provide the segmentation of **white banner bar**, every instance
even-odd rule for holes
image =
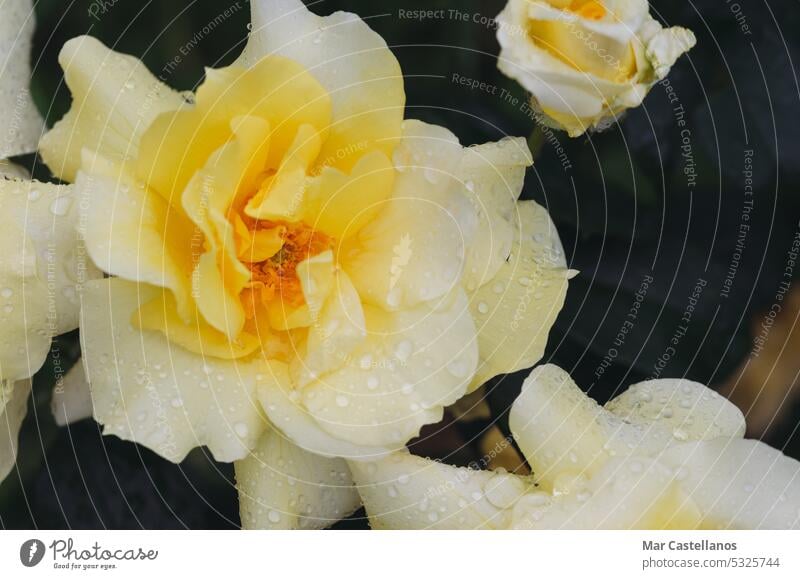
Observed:
[[[517,575],[542,577],[546,571],[569,576],[585,572],[587,577],[699,576],[708,577],[800,577],[800,532],[705,532],[566,532],[366,532],[354,531],[326,532],[144,531],[0,531],[0,578],[91,576],[141,579],[146,573],[165,578],[169,572],[186,579],[188,573],[197,572],[203,577],[289,577],[361,578],[417,578],[461,576]]]

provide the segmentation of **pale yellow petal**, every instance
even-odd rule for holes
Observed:
[[[495,276],[470,295],[470,306],[478,331],[481,361],[473,389],[498,374],[509,373],[530,367],[540,360],[546,346],[550,330],[564,303],[569,279],[573,274],[565,265],[563,250],[554,226],[545,209],[532,201],[518,202],[514,218],[516,231],[510,255],[501,265]]]
[[[576,385],[565,371],[553,365],[544,365],[534,369],[524,383],[522,392],[512,406],[510,414],[510,427],[543,490],[551,490],[566,478],[583,477],[592,478],[612,456],[625,456],[633,454],[651,456],[662,450],[673,440],[670,432],[657,426],[628,424],[621,418],[599,406]]]
[[[266,55],[279,54],[303,64],[330,94],[333,107],[333,123],[320,155],[320,164],[332,166],[349,172],[365,151],[377,149],[390,156],[394,138],[399,137],[405,102],[402,73],[396,59],[382,38],[356,15],[340,12],[323,17],[311,13],[300,0],[255,0],[251,2],[252,30],[240,62],[250,67]]]
[[[677,470],[682,490],[697,506],[701,514],[704,528],[731,529],[800,529],[800,463],[759,441],[734,438],[717,438],[713,440],[686,443],[669,449],[665,454],[664,462]]]
[[[33,375],[43,364],[50,346],[52,337],[77,327],[79,303],[76,291],[80,284],[98,275],[97,270],[84,259],[71,208],[74,198],[72,188],[30,181],[0,179],[0,211],[8,218],[0,234],[0,245],[3,249],[0,259],[0,380],[20,380]]]
[[[85,170],[80,172],[75,186],[77,193],[85,242],[90,257],[105,272],[125,279],[147,283],[170,289],[174,294],[182,317],[189,319],[192,310],[191,301],[192,248],[197,253],[202,246],[203,237],[185,216],[175,211],[158,195],[148,189],[126,170],[99,156],[87,159]]]
[[[322,529],[353,513],[362,503],[355,488],[346,462],[340,458],[327,458],[310,453],[297,446],[272,427],[268,427],[249,456],[235,463],[236,478],[242,525],[246,529]]]
[[[746,430],[745,418],[737,407],[714,391],[701,384],[683,379],[663,379],[647,381],[630,386],[627,390],[606,404],[605,408],[629,422],[645,425],[654,424],[671,430],[677,439],[692,440],[712,439],[718,437],[743,438]]]
[[[0,380],[15,381],[32,376],[44,363],[52,338],[55,334],[55,322],[48,318],[50,303],[46,280],[39,277],[39,259],[36,246],[13,219],[0,228],[0,310]]]
[[[42,119],[32,99],[29,87],[31,72],[31,52],[32,38],[35,27],[35,16],[32,0],[0,0],[0,81],[0,111],[3,111],[4,121],[0,134],[0,158],[36,151],[38,141],[44,126]]]
[[[197,355],[171,343],[160,332],[139,330],[131,325],[131,318],[141,305],[154,299],[161,289],[117,279],[108,279],[90,282],[85,289],[81,326],[83,360],[93,393],[95,419],[104,425],[104,433],[142,444],[167,459],[179,463],[193,447],[206,445],[217,460],[232,461],[244,458],[255,445],[266,425],[256,394],[257,383],[266,367],[260,356],[236,362]]]
[[[400,452],[377,461],[367,462],[349,462],[354,479],[367,511],[372,529],[490,529],[509,528],[511,513],[507,508],[515,503],[533,483],[532,479],[505,474],[461,468]]]
[[[447,294],[458,284],[462,274],[468,248],[472,242],[478,218],[455,176],[463,151],[455,136],[445,129],[416,121],[405,121],[403,139],[394,156],[394,162],[397,173],[393,194],[380,213],[341,252],[342,265],[365,301],[389,310],[411,307],[426,301],[438,299]]]
[[[338,270],[331,280],[332,289],[327,293],[324,303],[316,315],[312,315],[312,320],[303,349],[305,355],[297,357],[292,372],[295,384],[301,387],[327,373],[341,367],[352,357],[354,352],[367,336],[366,323],[364,311],[357,292],[345,272]],[[307,302],[310,295],[306,292]]]
[[[114,52],[92,37],[82,36],[69,40],[61,50],[59,61],[65,73],[66,82],[72,93],[73,99],[70,111],[41,139],[40,151],[50,170],[61,179],[74,182],[81,165],[83,148],[98,152],[116,162],[131,159],[136,155],[142,135],[159,114],[179,108],[185,102],[182,96],[157,79],[137,58]]]
[[[53,389],[51,403],[51,411],[57,425],[64,426],[93,416],[92,394],[82,361],[79,359],[67,373],[58,379]]]
[[[506,138],[497,142],[466,148],[457,173],[463,184],[463,189],[473,204],[479,220],[475,239],[469,248],[462,285],[470,292],[492,280],[511,252],[517,218],[515,207],[523,186],[526,168],[533,163],[525,138]]]
[[[418,434],[422,426],[440,421],[444,408],[462,396],[471,380],[477,363],[477,347],[473,322],[467,309],[466,299],[461,290],[457,290],[439,303],[426,303],[411,309],[391,313],[375,307],[364,307],[367,336],[345,361],[342,368],[326,374],[303,388],[301,392],[303,404],[323,429],[333,437],[356,444],[370,444],[388,446],[404,443]]]
[[[30,174],[25,168],[6,159],[0,159],[0,179],[14,179],[25,180],[30,179]]]
[[[589,530],[668,529],[692,529],[701,527],[701,516],[695,504],[684,496],[680,489],[673,471],[652,460],[626,457],[612,459],[589,480],[579,482],[566,492],[552,497],[540,492],[523,497],[514,507],[512,527],[516,529],[536,529],[549,530],[566,529]]]
[[[32,245],[30,263],[34,264],[38,281],[47,286],[47,330],[43,325],[40,330],[50,335],[58,335],[74,329],[78,326],[79,304],[78,289],[89,280],[100,277],[100,273],[88,257],[79,229],[78,200],[75,189],[70,186],[61,186],[27,180],[0,180],[0,211],[6,218],[19,226]],[[31,310],[31,303],[26,314],[31,320],[40,314]],[[6,291],[0,291],[0,298],[13,297]],[[23,309],[15,307],[16,315],[23,316]],[[4,285],[0,288],[14,289],[13,285]],[[6,306],[6,313],[10,313],[10,302]],[[8,245],[8,252],[14,245]]]
[[[259,383],[259,399],[270,421],[300,447],[315,454],[330,457],[340,457],[361,460],[369,460],[381,457],[403,447],[403,443],[387,446],[372,445],[370,441],[363,440],[358,443],[353,443],[335,438],[323,430],[317,422],[304,407],[296,390],[294,391],[287,364],[271,360],[269,370]]]
[[[4,480],[14,467],[17,453],[18,435],[21,425],[27,413],[28,400],[31,389],[31,379],[18,381],[0,380],[0,483]]]

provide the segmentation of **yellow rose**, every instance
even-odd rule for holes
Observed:
[[[77,215],[73,188],[32,181],[24,169],[0,157],[0,215],[3,220],[0,226],[0,379],[0,482],[4,479],[14,466],[19,428],[26,414],[28,397],[31,387],[30,377],[44,364],[53,337],[76,328],[79,315],[78,289],[82,283],[99,276],[99,272],[82,258],[85,254],[75,228]],[[5,134],[0,139],[0,156],[18,154],[33,151],[43,123],[30,99],[28,87],[30,77],[29,54],[34,23],[32,5],[29,0],[4,4],[0,27],[0,110],[8,114]],[[71,419],[79,418],[77,408],[68,413]]]
[[[705,386],[685,380],[652,380],[635,385],[602,408],[584,394],[562,369],[547,364],[532,371],[510,413],[510,427],[534,474],[524,477],[500,470],[494,472],[457,468],[401,452],[370,464],[350,464],[373,528],[628,529],[800,529],[800,463],[758,441],[744,439],[745,419],[735,406]]]
[[[558,237],[545,210],[531,201],[517,202],[531,154],[522,138],[464,149],[449,130],[404,119],[404,88],[400,66],[381,38],[354,14],[313,15],[299,0],[253,0],[250,40],[242,56],[231,67],[209,70],[196,95],[179,94],[158,80],[136,59],[113,52],[89,36],[71,40],[59,56],[73,97],[73,109],[41,140],[41,153],[55,175],[75,183],[81,197],[81,225],[91,259],[111,277],[85,287],[80,329],[86,374],[91,384],[95,418],[104,425],[104,432],[144,444],[168,459],[179,462],[195,446],[206,445],[218,460],[235,462],[244,526],[322,527],[353,511],[360,504],[345,459],[373,459],[401,448],[423,425],[440,420],[444,408],[491,376],[531,366],[541,357],[550,326],[562,305],[569,275]]]
[[[545,122],[554,127],[565,130],[574,138],[590,129],[602,129],[610,125],[627,109],[639,106],[654,84],[665,77],[678,57],[693,47],[696,41],[692,32],[679,26],[665,29],[649,15],[647,0],[510,0],[498,18],[499,25],[497,34],[501,47],[498,66],[503,73],[516,80],[531,93],[534,108],[543,114]]]

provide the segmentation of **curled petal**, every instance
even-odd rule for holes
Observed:
[[[423,304],[415,308],[392,313],[373,307],[365,308],[367,336],[345,361],[342,368],[321,376],[301,390],[302,402],[323,430],[336,438],[355,444],[369,444],[383,446],[402,444],[417,434],[423,425],[437,422],[441,419],[444,407],[463,396],[477,365],[477,348],[474,326],[462,291],[458,290],[439,304]]]
[[[51,410],[57,424],[62,427],[93,416],[92,394],[82,361],[78,360],[75,364],[56,384],[53,390],[51,402]]]
[[[565,301],[569,280],[576,272],[567,269],[561,244],[554,226],[545,209],[532,201],[522,201],[517,204],[514,239],[508,256],[492,279],[479,287],[470,297],[470,306],[478,331],[481,361],[472,387],[476,388],[498,374],[509,373],[530,367],[540,360],[546,346],[550,330]]]
[[[81,337],[84,363],[93,394],[95,419],[104,425],[104,433],[142,444],[170,461],[179,462],[196,446],[206,445],[217,460],[230,461],[245,458],[265,428],[265,421],[256,396],[257,383],[266,366],[259,357],[237,361],[201,356],[170,343],[161,332],[138,330],[130,321],[142,304],[152,301],[160,292],[157,288],[116,279],[107,279],[90,282],[84,290],[84,306],[81,319]]]
[[[510,522],[510,513],[503,509],[526,491],[526,485],[522,478],[506,474],[496,475],[490,472],[455,467],[402,452],[377,461],[364,463],[351,461],[350,465],[356,485],[364,503],[373,529],[491,529],[506,528]]]
[[[672,430],[674,436],[679,439],[694,440],[712,439],[717,437],[744,438],[746,423],[742,413],[737,407],[714,391],[701,384],[687,380],[675,379],[661,379],[648,381],[633,385],[624,392],[606,404],[605,408],[631,423],[645,424],[656,424]]]
[[[159,114],[177,109],[185,103],[183,97],[156,78],[137,58],[114,52],[90,36],[82,36],[66,41],[58,57],[73,99],[70,111],[42,138],[39,148],[44,159],[51,171],[62,180],[74,182],[81,166],[83,149],[100,153],[116,162],[127,161],[136,155],[142,135]]]
[[[30,379],[15,382],[4,380],[0,381],[0,482],[2,482],[14,467],[17,451],[17,440],[20,427],[27,413],[28,396],[31,390],[31,383]]]
[[[346,462],[339,458],[327,458],[310,453],[295,445],[270,426],[260,438],[256,446],[248,457],[235,463],[236,477],[242,524],[244,529],[322,529],[353,513],[362,504],[355,488]]]

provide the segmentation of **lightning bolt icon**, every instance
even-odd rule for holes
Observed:
[[[35,542],[33,542],[30,547],[29,554],[29,562],[31,562],[32,561],[34,556],[38,550],[38,544]]]

